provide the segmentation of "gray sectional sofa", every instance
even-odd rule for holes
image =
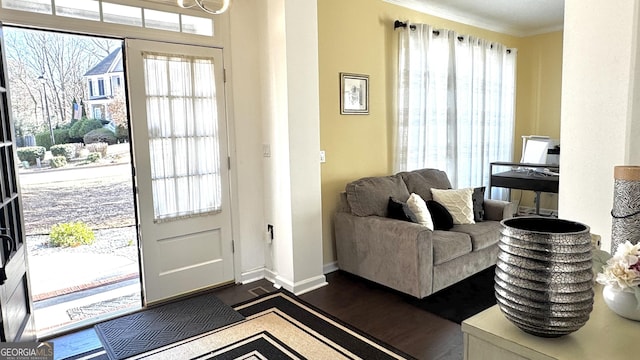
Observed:
[[[511,217],[514,209],[509,202],[484,199],[484,221],[473,224],[455,225],[448,231],[438,230],[432,231],[420,224],[388,218],[387,211],[389,196],[405,202],[413,192],[419,195],[426,201],[432,199],[430,188],[451,189],[451,184],[445,172],[434,169],[424,169],[387,176],[363,178],[349,183],[341,196],[341,203],[334,220],[338,265],[340,269],[421,299],[495,264],[498,250],[497,245],[500,234],[500,220]]]

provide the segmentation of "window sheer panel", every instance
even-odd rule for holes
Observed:
[[[402,171],[428,167],[441,169],[446,171],[454,187],[469,187],[489,184],[489,163],[493,161],[510,161],[512,157],[515,84],[515,52],[509,54],[503,45],[470,36],[461,36],[450,30],[438,30],[436,35],[431,26],[424,24],[411,24],[416,30],[404,29],[399,31],[398,94],[395,170]]]
[[[396,165],[397,171],[410,170],[424,167],[424,164],[430,164],[430,167],[441,167],[446,165],[446,160],[441,157],[442,153],[435,153],[429,150],[446,148],[448,132],[446,117],[447,113],[447,93],[441,90],[447,88],[448,82],[446,70],[448,66],[447,42],[441,37],[434,36],[432,26],[417,24],[415,30],[411,32],[413,36],[401,36],[401,43],[405,44],[407,51],[402,53],[400,77],[399,88],[411,88],[417,91],[405,92],[399,91],[398,134],[402,134],[397,140],[398,155],[396,158],[401,160]],[[429,66],[420,66],[426,62]],[[430,119],[427,123],[422,119]]]
[[[397,101],[396,126],[396,133],[394,147],[394,171],[399,172],[407,168],[408,156],[408,147],[409,127],[408,123],[409,119],[409,93],[403,90],[410,87],[409,82],[411,78],[410,74],[411,68],[409,64],[411,54],[409,44],[410,38],[407,32],[399,32],[399,37],[397,83],[396,97]]]
[[[208,59],[159,54],[144,54],[147,91],[147,106],[154,209],[155,221],[162,221],[220,211],[222,200],[219,145],[217,127],[217,115],[214,67],[213,59]]]

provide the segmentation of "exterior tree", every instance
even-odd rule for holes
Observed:
[[[83,78],[84,73],[100,61],[114,48],[121,45],[119,41],[41,31],[36,31],[4,27],[7,56],[12,107],[15,117],[24,128],[19,130],[23,134],[42,131],[49,128],[46,120],[45,97],[49,106],[48,110],[53,127],[63,126],[70,122],[73,116],[70,105],[74,98],[80,101],[87,99],[86,83]],[[44,76],[44,87],[38,80],[39,76]]]
[[[120,87],[116,92],[111,102],[107,106],[109,112],[113,121],[115,122],[116,126],[128,127],[128,121],[126,103],[125,99],[124,92]]]

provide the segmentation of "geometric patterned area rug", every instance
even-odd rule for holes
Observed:
[[[132,357],[132,359],[149,359],[168,360],[183,359],[202,360],[225,359],[413,359],[413,358],[345,324],[311,305],[284,291],[264,295],[235,306],[234,309],[246,318],[242,321],[197,335]],[[94,356],[104,356],[104,352],[98,352]]]
[[[243,316],[212,294],[205,294],[180,301],[172,302],[98,324],[94,327],[110,359],[117,360],[125,359],[161,347],[243,320]]]

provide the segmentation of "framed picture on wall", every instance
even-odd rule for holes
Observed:
[[[348,73],[340,73],[340,92],[341,114],[369,114],[369,76],[365,75]]]

